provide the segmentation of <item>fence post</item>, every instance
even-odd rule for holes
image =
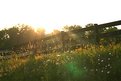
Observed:
[[[64,43],[64,31],[61,31],[60,35],[61,33],[61,41],[62,47],[61,48],[63,53],[65,48]]]
[[[100,37],[99,36],[99,32],[98,25],[96,24],[94,24],[94,32],[95,36],[94,34],[95,38],[95,44],[98,45],[99,43]]]

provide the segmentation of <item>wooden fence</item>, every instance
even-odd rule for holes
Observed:
[[[62,31],[59,33],[55,35],[47,36],[43,38],[36,40],[27,42],[23,44],[14,46],[14,47],[10,49],[13,51],[14,51],[19,54],[20,53],[26,52],[37,53],[42,54],[42,53],[46,54],[54,52],[63,52],[68,51],[81,47],[83,48],[84,46],[88,45],[88,46],[92,44],[98,44],[96,45],[100,44],[101,39],[107,39],[114,38],[110,40],[115,40],[115,42],[120,42],[121,40],[121,30],[117,30],[112,32],[104,33],[100,33],[100,30],[104,28],[109,27],[120,25],[121,25],[121,20],[118,21],[117,21],[101,24],[98,25],[96,24],[93,26],[85,28],[80,29],[67,32]]]

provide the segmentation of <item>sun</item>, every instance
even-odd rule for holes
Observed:
[[[45,33],[48,34],[52,33],[54,29],[55,30],[61,30],[62,25],[61,27],[61,25],[56,23],[57,22],[52,21],[54,22],[44,21],[40,23],[38,22],[33,22],[29,23],[31,22],[27,23],[32,26],[32,28],[36,31],[39,29],[45,29]]]
[[[35,27],[34,25],[33,29],[34,29],[36,33],[38,30],[45,30],[45,33],[48,34],[52,33],[54,29],[55,28],[45,27],[41,27],[37,26]]]
[[[45,31],[45,33],[47,33],[48,34],[53,32],[54,28],[50,27],[52,28],[48,27],[44,27]]]

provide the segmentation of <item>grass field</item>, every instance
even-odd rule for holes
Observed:
[[[17,58],[12,58],[8,60],[0,62],[0,81],[121,81],[121,46],[119,43],[118,45],[108,46],[101,46],[97,48],[96,49],[93,45],[91,48],[85,49],[77,49],[74,51],[62,53],[55,53],[46,55],[30,56],[31,57],[21,59]]]

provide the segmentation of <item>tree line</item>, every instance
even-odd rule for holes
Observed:
[[[13,47],[13,46],[18,44],[22,44],[26,42],[41,38],[42,37],[45,35],[45,30],[41,28],[42,29],[38,29],[36,32],[31,26],[23,24],[19,24],[17,25],[16,25],[10,28],[1,30],[0,33],[0,50],[8,49],[9,48]]]
[[[44,28],[40,28],[36,31],[34,30],[32,26],[27,25],[23,24],[20,24],[16,25],[10,28],[1,30],[0,33],[0,50],[3,50],[11,48],[15,46],[16,45],[20,45],[26,43],[26,42],[36,40],[44,37],[48,35],[46,33],[45,35],[45,30]],[[69,26],[67,25],[65,26],[61,29],[64,29],[62,30],[68,32],[74,30],[82,29],[82,26],[78,25],[73,25]],[[91,41],[93,34],[94,36],[94,31],[92,30],[89,31],[80,33],[76,33],[79,35],[81,34],[84,38],[89,40],[90,41]],[[113,26],[111,27],[104,28],[100,30],[99,29],[99,33],[104,33],[118,30],[118,28]],[[51,35],[55,35],[61,32],[60,30],[53,30],[53,32],[49,34]],[[87,24],[85,27],[85,28],[90,27],[95,25],[91,23],[92,24]],[[104,41],[107,39],[101,39]]]

